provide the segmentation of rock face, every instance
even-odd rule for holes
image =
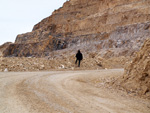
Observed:
[[[135,58],[132,63],[128,66],[126,67],[124,77],[122,82],[121,83],[122,86],[129,91],[134,92],[136,92],[140,94],[141,95],[146,95],[150,100],[150,39],[148,39],[148,41],[147,39],[139,52],[138,52]]]
[[[3,51],[5,51],[8,47],[8,46],[13,43],[10,42],[6,42],[8,43],[4,43],[3,45],[0,45],[0,57],[3,57]]]
[[[71,0],[64,3],[63,7],[62,7],[57,10],[55,10],[51,16],[44,19],[39,23],[34,26],[32,32],[27,33],[18,35],[14,44],[12,44],[3,52],[4,56],[33,56],[40,57],[49,55],[51,51],[59,50],[64,49],[74,49],[75,51],[78,49],[82,49],[86,51],[90,50],[93,51],[99,51],[103,50],[101,55],[105,56],[106,51],[104,49],[108,51],[109,50],[113,56],[131,55],[140,48],[144,41],[150,34],[150,0]]]

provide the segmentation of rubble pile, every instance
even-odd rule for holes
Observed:
[[[77,67],[77,65],[75,65],[75,55],[69,56],[64,56],[52,58],[47,57],[43,58],[25,57],[0,57],[0,71],[2,72],[13,71],[17,72],[18,71],[37,71],[54,70],[78,70],[97,69],[101,69],[118,68],[123,68],[125,64],[129,62],[130,58],[122,57],[116,57],[108,59],[105,59],[101,57],[100,58],[98,54],[90,54],[81,61],[81,67]]]

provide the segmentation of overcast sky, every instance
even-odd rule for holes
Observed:
[[[33,26],[39,22],[43,19],[51,15],[54,10],[60,8],[66,0],[0,0],[0,45],[6,42],[14,42],[17,35],[20,34],[24,33],[29,32],[32,30]]]

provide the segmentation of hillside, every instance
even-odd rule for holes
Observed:
[[[134,52],[138,50],[142,45],[144,41],[150,34],[150,0],[81,0],[71,0],[64,3],[63,7],[59,8],[60,9],[54,11],[52,15],[44,19],[40,22],[34,26],[32,32],[27,33],[18,35],[14,44],[10,44],[7,49],[3,52],[3,56],[7,57],[8,56],[22,57],[23,56],[27,57],[31,56],[38,57],[43,57],[47,56],[52,57],[52,52],[59,50],[70,51],[70,56],[74,54],[79,48],[85,54],[92,53],[90,52],[95,52],[99,53],[101,57],[108,58],[113,57],[134,55]],[[63,53],[59,51],[58,55],[61,55]]]

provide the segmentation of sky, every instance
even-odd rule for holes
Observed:
[[[20,34],[33,31],[32,30],[34,25],[41,21],[43,19],[51,15],[54,10],[60,8],[66,0],[0,0],[0,45],[6,42],[14,42],[16,38],[17,35]]]

